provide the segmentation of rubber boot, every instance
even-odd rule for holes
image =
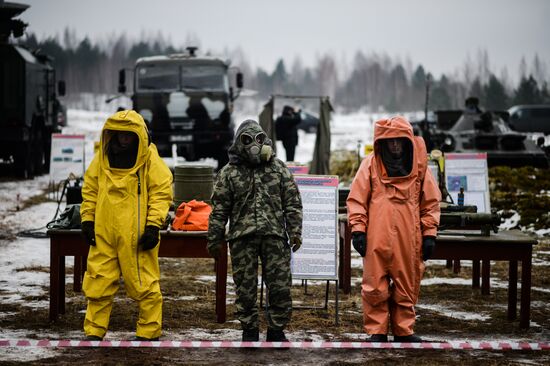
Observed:
[[[94,335],[88,335],[87,337],[86,335],[86,340],[91,341],[102,341],[103,339],[104,338]]]
[[[373,334],[366,340],[369,342],[387,342],[388,340],[388,336],[385,334]]]
[[[152,338],[148,338],[139,336],[136,336],[132,338],[132,341],[159,341],[159,337]]]
[[[279,330],[273,329],[268,328],[267,332],[266,341],[271,342],[288,342],[288,340],[285,335],[283,330]]]
[[[243,329],[242,337],[242,341],[245,342],[255,342],[259,341],[259,330],[258,328],[254,328],[252,329]]]
[[[412,335],[402,336],[394,336],[394,342],[411,343],[419,343],[424,341],[418,336],[414,334],[410,334]]]

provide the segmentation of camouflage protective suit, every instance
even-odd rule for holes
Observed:
[[[243,133],[254,136],[264,132],[256,121],[248,120],[243,122],[237,131],[235,141],[229,150],[229,163],[218,173],[212,197],[213,210],[209,218],[208,247],[211,252],[215,251],[225,240],[229,242],[234,280],[237,295],[236,304],[236,315],[244,329],[258,329],[257,287],[258,283],[258,257],[261,258],[263,277],[268,290],[268,323],[270,329],[282,330],[290,320],[292,304],[290,291],[291,283],[289,238],[301,238],[302,222],[302,205],[299,192],[291,173],[282,161],[272,156],[266,161],[252,161],[240,138]],[[229,230],[226,238],[226,224],[229,219]],[[266,138],[264,144],[271,145],[272,141]]]

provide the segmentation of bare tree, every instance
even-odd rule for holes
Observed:
[[[519,66],[519,74],[520,80],[523,79],[527,78],[527,64],[524,56],[522,56]]]
[[[326,54],[318,60],[316,69],[318,78],[320,83],[320,87],[319,92],[322,95],[326,95],[333,99],[335,95],[338,84],[338,77],[336,63],[332,55]]]
[[[542,83],[547,80],[546,66],[540,59],[538,55],[539,54],[535,54],[532,64],[531,73],[534,77],[535,79],[539,81],[539,83]]]

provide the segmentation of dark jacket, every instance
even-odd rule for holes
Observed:
[[[277,138],[283,141],[283,143],[293,145],[298,145],[298,131],[297,125],[301,122],[301,118],[299,113],[287,112],[289,113],[284,113],[275,120],[276,128]]]

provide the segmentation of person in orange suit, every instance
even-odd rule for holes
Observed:
[[[376,121],[374,131],[374,151],[363,160],[353,181],[347,201],[348,220],[352,233],[352,244],[363,258],[362,299],[364,316],[364,330],[370,335],[369,340],[375,342],[387,342],[390,324],[395,342],[422,342],[421,338],[414,334],[415,314],[414,307],[418,299],[421,279],[425,268],[423,261],[429,259],[435,247],[435,238],[440,217],[440,191],[431,171],[427,167],[427,153],[423,138],[413,136],[412,126],[403,116]]]

